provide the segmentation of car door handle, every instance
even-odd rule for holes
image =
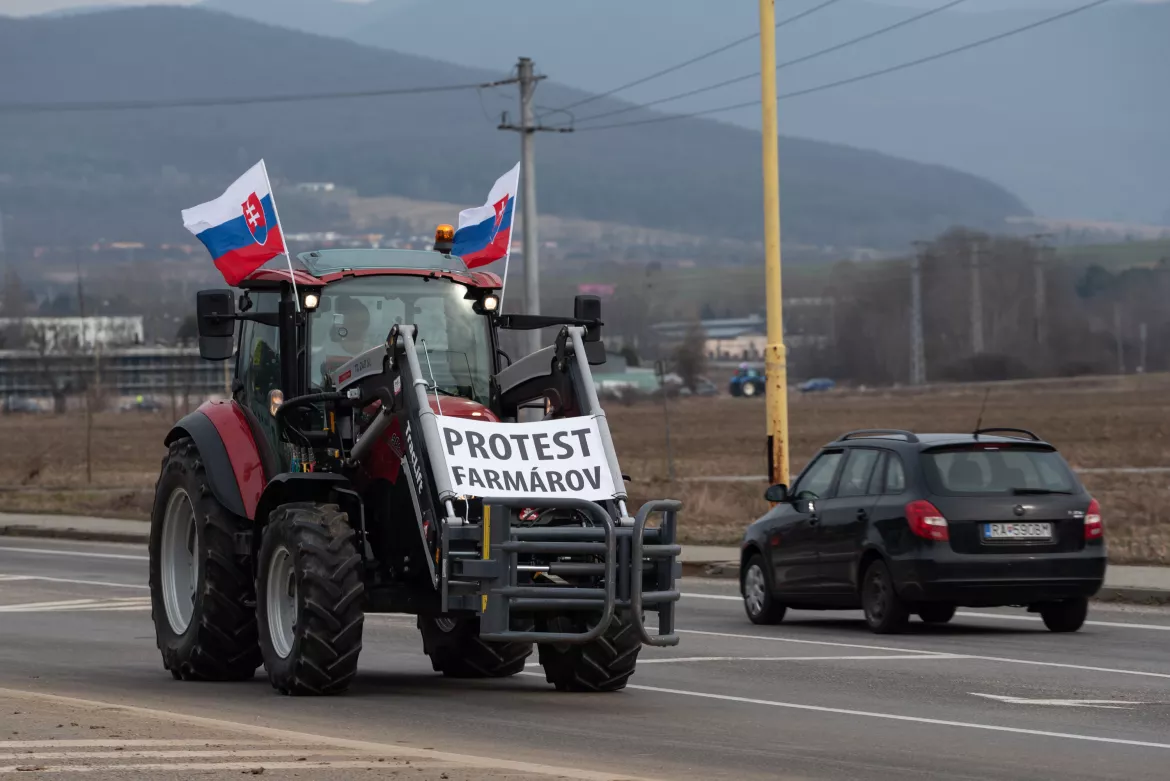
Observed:
[[[857,509],[857,518],[862,521],[868,520],[868,512],[864,509]]]
[[[820,518],[815,514],[811,514],[808,520],[809,525],[815,526],[819,524]]]

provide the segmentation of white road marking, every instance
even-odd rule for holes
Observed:
[[[636,690],[778,708],[906,722],[1026,735],[1130,746],[1170,750],[1170,743],[1164,743],[1104,737],[1082,734],[1030,729],[972,722],[964,722],[868,711],[820,706],[780,701],[776,701],[642,685],[630,684],[625,688]],[[538,675],[535,673],[521,673],[525,675]]]
[[[151,605],[149,597],[129,597],[123,598],[101,600],[87,599],[52,602],[28,603],[0,605],[0,613],[74,612],[78,611],[93,612],[101,612],[139,610],[149,609]]]
[[[1170,631],[1170,625],[1147,624],[1090,620],[1086,620],[1084,625],[1105,627],[1165,631]],[[1043,621],[1039,616],[986,613],[962,611],[964,612],[956,612],[956,616],[965,617],[1036,622]]]
[[[203,739],[108,739],[86,739],[4,740],[0,741],[0,750],[51,748],[145,747],[201,746],[205,747],[220,746],[239,746],[254,745],[254,741]]]
[[[139,772],[213,771],[235,771],[246,772],[261,768],[265,770],[322,769],[383,770],[398,765],[392,761],[363,760],[315,761],[297,762],[210,762],[118,764],[78,765],[24,765],[0,766],[0,774],[23,773],[31,769],[38,773]]]
[[[301,732],[138,706],[68,697],[46,693],[0,688],[0,697],[47,702],[137,716],[159,721],[220,730],[239,735],[248,735],[289,743],[380,754],[389,757],[419,759],[435,762],[452,763],[474,768],[484,768],[540,775],[552,775],[580,781],[611,781],[618,776],[625,781],[648,781],[643,777],[604,771],[587,770],[555,765],[457,753]],[[257,767],[259,763],[241,763],[238,767],[220,764],[198,767],[192,765],[163,764],[155,766],[92,766],[102,770],[150,770],[154,771],[248,769]],[[355,763],[333,762],[328,767],[353,769],[371,767],[385,768],[388,763]],[[291,769],[319,766],[313,763],[267,763],[263,765],[270,769]],[[205,740],[204,744],[223,744],[223,741]],[[0,772],[12,772],[1,767]],[[101,741],[105,745],[111,745],[109,741]],[[69,772],[49,770],[45,772]],[[49,741],[58,744],[65,742]]]
[[[909,648],[896,648],[883,646],[807,640],[778,636],[738,634],[695,630],[677,629],[677,633],[722,637],[838,647],[845,647],[919,654],[935,656],[948,654],[941,652]],[[990,661],[1024,665],[1043,666],[1087,671],[1170,679],[1170,674],[1126,669],[1101,667],[1022,659],[998,657],[974,654],[961,654],[963,658],[975,660]]]
[[[1045,699],[1027,698],[972,692],[971,695],[994,700],[1010,704],[1067,707],[1088,707],[1110,709],[1128,709],[1129,706],[1154,704],[1149,702],[1133,701],[1078,699]]]
[[[105,553],[82,551],[30,548],[13,546],[0,546],[0,551],[40,555],[60,556],[125,560],[149,561],[149,557],[140,555]]]
[[[1031,615],[1022,615],[965,611],[956,612],[956,616],[964,617],[1018,621],[1028,621],[1037,622],[1043,620],[1039,617]],[[1094,626],[1163,631],[1170,631],[1170,625],[1148,624],[1091,620],[1085,620],[1085,626]],[[686,598],[741,602],[743,597],[736,595],[727,595],[692,593],[688,592],[681,595]]]
[[[721,656],[672,657],[654,658],[639,658],[638,664],[687,663],[692,662],[737,662],[808,661],[859,661],[960,659],[966,657],[960,654],[935,655],[914,653],[916,654],[890,655],[819,656],[761,656],[755,657]]]
[[[117,588],[140,589],[149,589],[149,585],[139,584],[130,584],[101,581],[74,579],[32,575],[6,575],[0,574],[0,582],[23,581],[38,581],[68,584]]]
[[[16,761],[31,760],[116,759],[211,759],[225,757],[305,757],[323,754],[321,750],[291,747],[272,749],[238,749],[184,750],[97,751],[56,751],[13,753],[0,753],[0,760]]]

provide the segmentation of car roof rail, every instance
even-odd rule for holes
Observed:
[[[992,427],[988,428],[979,428],[973,432],[973,438],[978,439],[981,434],[987,434],[996,432],[1012,434],[1023,435],[1036,442],[1043,441],[1036,434],[1028,430],[1020,428],[1000,427]]]
[[[868,438],[903,437],[908,443],[918,443],[920,440],[915,434],[907,430],[887,429],[864,429],[851,431],[839,437],[838,441],[846,441],[851,439],[864,438]]]

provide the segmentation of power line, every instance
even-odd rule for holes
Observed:
[[[777,66],[778,71],[857,44],[890,32],[959,5],[968,0],[952,0],[944,4],[895,23],[818,51],[782,63]],[[626,113],[714,90],[759,77],[760,71],[754,72],[709,85],[648,102],[585,117],[579,120],[583,122]]]
[[[561,110],[571,109],[612,95],[660,77],[711,57],[759,37],[759,31],[733,41],[677,64],[601,93],[595,94],[561,107]],[[775,26],[778,29],[806,17],[841,0],[825,0],[815,6],[778,22]]]
[[[781,100],[807,95],[867,80],[934,61],[1004,39],[1072,16],[1112,1],[1108,0],[1095,0],[1085,4],[1020,27],[1013,29],[957,47],[900,64],[804,89],[780,94],[777,98]],[[671,115],[642,120],[579,128],[577,132],[583,132],[658,123],[704,116],[759,105],[759,99],[730,105],[688,113]]]
[[[123,101],[55,103],[18,103],[0,104],[0,114],[93,111],[113,111],[248,105],[409,95],[484,89],[510,82],[497,80],[497,82],[398,88],[343,92],[310,93],[291,95],[272,95],[232,98],[217,98],[162,100],[137,100]]]

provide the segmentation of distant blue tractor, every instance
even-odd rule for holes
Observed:
[[[732,396],[753,397],[761,395],[765,392],[765,375],[758,369],[742,364],[730,380],[729,391]]]

